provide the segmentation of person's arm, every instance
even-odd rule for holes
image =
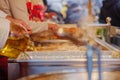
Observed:
[[[6,18],[7,14],[0,10],[0,17],[2,18]]]
[[[8,15],[12,16],[10,15],[12,15],[11,10],[11,8],[9,4],[9,0],[0,0],[0,10],[7,14]]]
[[[12,22],[12,23],[25,28],[28,32],[28,33],[32,33],[32,31],[30,27],[25,23],[26,22],[21,19],[15,19],[12,17],[8,15],[7,14],[6,19],[7,19]]]
[[[15,24],[20,25],[23,27],[25,27],[28,31],[30,34],[32,32],[30,27],[26,24],[26,22],[20,19],[16,19],[12,17],[11,8],[9,4],[9,1],[7,0],[0,0],[0,11],[1,9],[0,13],[0,17],[8,19],[10,21]]]
[[[4,18],[0,18],[0,49],[2,49],[5,44],[6,41],[8,37],[10,29],[10,21]]]
[[[23,20],[19,19],[15,19],[7,14],[0,10],[0,17],[6,19],[8,19],[10,22],[20,26],[26,28],[29,33],[33,32],[31,30],[31,29]]]

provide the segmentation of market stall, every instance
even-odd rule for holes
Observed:
[[[118,47],[117,48],[104,41],[98,38],[100,37],[99,35],[97,39],[97,37],[93,39],[88,39],[91,41],[83,40],[86,38],[81,38],[81,35],[79,35],[80,39],[81,40],[76,40],[74,43],[74,40],[77,38],[72,36],[77,36],[72,34],[72,33],[77,32],[78,28],[72,27],[72,31],[71,32],[71,28],[65,28],[65,31],[70,31],[72,38],[68,36],[66,37],[62,37],[62,38],[55,35],[50,31],[44,31],[40,33],[42,34],[35,34],[35,37],[32,37],[34,41],[35,45],[31,47],[29,46],[28,51],[22,52],[20,54],[16,59],[12,60],[10,60],[10,62],[19,63],[20,67],[20,73],[21,77],[24,76],[28,76],[28,75],[44,73],[60,71],[69,70],[69,69],[78,70],[81,72],[85,72],[89,69],[87,69],[88,63],[87,65],[88,56],[90,53],[88,46],[90,43],[92,48],[94,43],[95,48],[95,49],[94,49],[92,49],[93,52],[91,56],[93,63],[93,71],[98,72],[96,69],[99,67],[98,63],[99,65],[98,53],[99,51],[94,51],[98,48],[100,48],[100,57],[101,67],[103,72],[106,71],[116,70],[119,71],[120,60],[119,57],[120,57],[119,52],[120,51]],[[78,33],[81,34],[82,30],[81,32]],[[95,35],[97,36],[97,34]],[[74,37],[75,39],[73,39]],[[77,41],[77,45],[76,43]],[[31,48],[32,47],[32,51]]]
[[[89,17],[88,15],[88,20],[84,22],[85,24],[79,27],[78,28],[76,24],[60,24],[56,23],[56,14],[51,13],[45,14],[45,9],[42,5],[38,5],[38,3],[34,2],[33,6],[31,6],[32,3],[28,0],[28,2],[26,3],[29,15],[29,19],[32,26],[38,26],[36,27],[42,26],[46,27],[51,26],[56,26],[59,28],[57,30],[53,31],[50,29],[45,30],[35,33],[33,33],[29,35],[25,29],[26,33],[25,35],[15,36],[14,33],[11,33],[6,42],[5,46],[1,49],[0,53],[1,55],[9,57],[8,62],[9,65],[8,70],[10,77],[17,75],[17,77],[15,76],[17,78],[21,78],[20,80],[28,79],[32,78],[33,80],[38,78],[42,78],[46,79],[50,77],[53,77],[57,79],[59,76],[60,80],[64,79],[64,77],[62,76],[69,76],[65,79],[71,80],[74,76],[85,80],[87,79],[92,80],[96,79],[101,80],[103,77],[103,80],[114,78],[112,80],[120,78],[117,74],[120,74],[120,49],[119,45],[117,46],[116,46],[111,43],[117,41],[119,44],[119,40],[113,37],[117,35],[119,39],[119,29],[110,25],[110,21],[108,20],[107,24],[105,24],[93,23],[92,9],[91,0],[88,1],[88,11]],[[14,70],[11,66],[11,64],[17,64],[17,67],[14,66]],[[16,73],[15,74],[10,72],[10,70],[16,71]],[[111,77],[107,77],[108,75],[112,75]],[[42,23],[44,23],[47,25],[42,25]],[[55,79],[51,78],[49,79],[53,80]],[[92,22],[87,22],[90,20]],[[45,73],[43,74],[41,76],[41,73]],[[94,76],[98,75],[99,76],[95,77]],[[13,25],[11,26],[15,26],[17,25]],[[33,75],[32,77],[29,75]],[[84,75],[82,78],[80,77]],[[23,77],[25,76],[29,76],[27,77]],[[35,29],[38,30],[38,28]],[[40,9],[41,11],[38,10]]]

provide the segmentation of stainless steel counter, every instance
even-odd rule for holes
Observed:
[[[82,72],[86,72],[87,70],[87,56],[86,52],[78,51],[56,51],[52,52],[54,51],[49,52],[43,51],[39,52],[33,51],[35,52],[26,52],[26,54],[21,53],[19,57],[16,59],[11,59],[10,58],[9,63],[18,63],[19,65],[20,77],[26,76],[34,74],[46,73],[50,72],[61,71],[70,70],[74,70]],[[110,51],[102,51],[101,54],[101,59],[102,71],[113,71],[115,70],[120,71],[120,59],[118,58],[114,58],[112,55],[112,50]],[[93,71],[97,71],[98,69],[97,55],[95,54],[93,54]],[[107,45],[107,47],[111,49],[112,47],[115,50],[120,50],[114,47],[109,45],[110,44],[103,43],[103,45]]]

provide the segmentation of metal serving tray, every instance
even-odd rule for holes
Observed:
[[[21,62],[45,62],[49,63],[47,62],[52,62],[56,63],[61,62],[65,63],[66,61],[66,63],[69,62],[85,62],[88,60],[86,59],[87,57],[86,51],[76,51],[72,50],[70,51],[33,51],[22,53],[17,57],[16,61]],[[109,49],[106,51],[101,51],[101,61],[109,63],[113,64],[111,63],[113,62],[114,64],[118,64],[118,61],[120,65],[120,59],[113,58],[112,55],[112,50],[108,50],[111,49],[110,45],[106,43],[105,44],[105,45],[104,44],[104,42],[102,45],[102,42],[100,41],[99,40],[99,39],[94,40],[97,42],[98,41],[100,45],[101,44],[102,46],[104,46],[106,45],[106,47]],[[97,61],[97,55],[95,52],[93,55],[93,61]]]

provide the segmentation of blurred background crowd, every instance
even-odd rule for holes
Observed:
[[[60,23],[72,23],[70,24],[74,23],[78,23],[76,24],[80,23],[85,16],[88,16],[88,0],[54,0],[50,1],[52,0],[47,0],[48,11],[53,11],[57,13],[59,18],[58,20],[61,20],[57,22]],[[92,0],[92,16],[97,17],[99,15],[101,6],[102,6],[102,0]]]

